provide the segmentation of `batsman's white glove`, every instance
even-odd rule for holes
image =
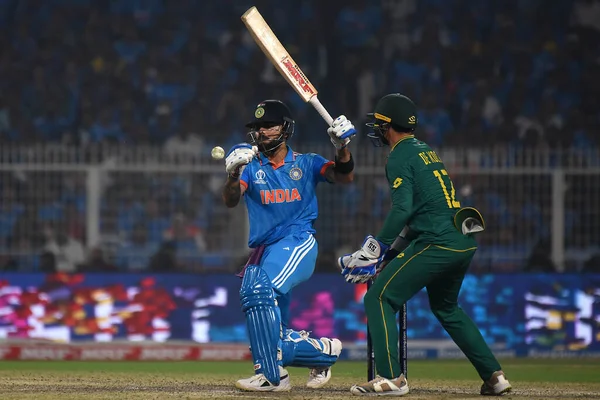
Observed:
[[[341,269],[341,272],[347,282],[352,283],[364,283],[376,275],[379,267],[389,246],[379,241],[371,235],[368,235],[363,242],[361,249],[353,253],[344,255],[338,258],[338,264]]]
[[[347,146],[354,135],[356,135],[356,130],[353,124],[343,114],[333,121],[332,126],[328,128],[327,132],[329,135],[332,143],[338,150]]]
[[[226,167],[226,171],[230,176],[239,177],[246,165],[251,162],[254,156],[258,155],[258,148],[249,144],[245,143],[241,143],[235,145],[230,149],[226,155],[225,163]]]

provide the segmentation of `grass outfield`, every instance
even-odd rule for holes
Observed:
[[[306,369],[290,368],[293,387],[290,393],[243,393],[234,388],[233,383],[236,379],[248,377],[253,371],[249,362],[88,362],[18,361],[14,362],[0,362],[0,400],[23,399],[115,399],[266,399],[273,398],[315,400],[353,398],[347,389],[354,383],[363,383],[366,373],[366,363],[356,362],[341,362],[334,367],[332,380],[326,388],[315,390],[307,389],[304,385],[307,375]],[[513,359],[502,361],[503,367],[513,385],[513,392],[503,398],[510,399],[600,399],[600,359],[555,359],[541,360]],[[409,383],[412,391],[404,398],[413,399],[465,399],[482,398],[478,394],[480,382],[473,368],[464,360],[409,361]]]

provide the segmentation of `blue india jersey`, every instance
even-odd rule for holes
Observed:
[[[319,182],[325,181],[324,173],[327,167],[334,163],[314,153],[304,154],[295,153],[288,145],[288,152],[282,165],[274,165],[261,153],[249,163],[243,171],[240,180],[241,184],[247,188],[244,195],[248,211],[250,224],[249,247],[253,248],[263,244],[268,245],[274,243],[291,234],[305,232],[314,233],[313,224],[318,214],[316,187]]]

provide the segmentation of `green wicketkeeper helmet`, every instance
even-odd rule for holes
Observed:
[[[390,125],[395,131],[412,133],[418,125],[417,110],[415,105],[411,99],[399,93],[395,93],[386,95],[379,100],[376,105],[373,113],[367,114],[371,121],[367,123],[368,127],[374,130],[367,135],[376,142],[379,142],[384,144],[388,144],[384,136],[385,131]]]

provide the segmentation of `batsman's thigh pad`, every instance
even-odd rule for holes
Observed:
[[[304,331],[299,332],[289,329],[287,329],[282,344],[282,348],[283,366],[303,367],[314,368],[324,368],[332,366],[337,360],[339,355],[331,345],[332,340],[326,339],[319,340],[309,337],[308,333]]]
[[[280,313],[275,300],[275,296],[270,279],[262,268],[256,265],[248,265],[242,283],[240,291],[242,310],[245,314],[255,372],[264,374],[267,379],[274,385],[279,385],[280,379],[278,365],[278,344],[280,340],[281,330]]]
[[[261,261],[262,267],[271,279],[273,288],[279,293],[284,294],[291,290],[294,287],[310,278],[314,270],[318,251],[318,245],[313,235],[307,232],[303,233],[302,233],[287,236],[279,241],[270,245],[266,248]]]

